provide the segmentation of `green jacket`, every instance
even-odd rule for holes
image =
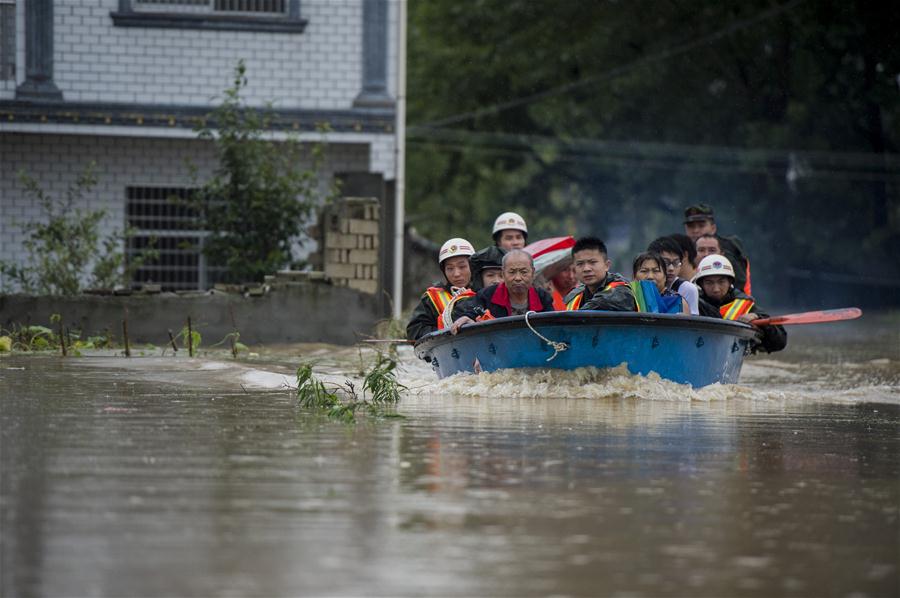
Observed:
[[[628,281],[618,273],[609,272],[592,296],[585,285],[577,285],[564,299],[567,307],[578,295],[582,295],[578,310],[617,311],[636,311],[637,307],[632,289],[628,285]]]

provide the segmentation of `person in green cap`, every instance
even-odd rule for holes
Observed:
[[[708,205],[700,203],[687,207],[684,212],[684,221],[685,233],[694,242],[705,235],[715,235],[718,239],[722,254],[734,265],[735,275],[734,286],[748,295],[751,295],[750,261],[743,249],[742,241],[736,236],[725,237],[718,235],[713,208]]]
[[[502,260],[506,251],[497,246],[490,246],[477,252],[470,257],[470,266],[472,277],[472,283],[471,287],[475,292],[485,288],[503,281],[502,270]]]

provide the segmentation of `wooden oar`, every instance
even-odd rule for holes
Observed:
[[[831,322],[855,319],[862,315],[862,311],[858,308],[844,308],[784,315],[758,319],[749,322],[754,326],[812,324]]]

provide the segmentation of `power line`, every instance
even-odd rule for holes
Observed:
[[[500,113],[509,109],[534,102],[602,81],[614,78],[635,68],[670,58],[684,53],[742,30],[793,9],[805,0],[793,0],[787,3],[762,12],[754,17],[735,22],[728,26],[705,36],[672,47],[655,54],[637,59],[625,65],[615,67],[595,76],[585,78],[532,94],[471,111],[439,119],[420,125],[426,127],[440,127],[465,121],[471,118]]]
[[[471,146],[492,146],[522,149],[537,151],[543,148],[552,148],[556,151],[572,151],[586,153],[620,154],[634,156],[661,155],[679,158],[692,157],[719,161],[754,160],[793,160],[849,166],[900,170],[900,154],[889,153],[818,151],[791,149],[747,148],[736,146],[686,144],[669,142],[627,141],[602,140],[582,138],[561,138],[546,136],[457,129],[437,129],[418,126],[408,128],[407,139],[421,143],[448,142]]]
[[[784,176],[793,169],[798,179],[815,179],[900,182],[900,155],[844,152],[814,152],[794,150],[754,149],[719,146],[702,146],[649,142],[621,142],[578,139],[562,140],[546,137],[414,127],[408,130],[408,142],[413,145],[425,145],[455,151],[472,151],[509,156],[538,156],[545,152],[551,156],[550,160],[558,162],[603,164],[667,170],[690,169],[721,173],[766,173]]]

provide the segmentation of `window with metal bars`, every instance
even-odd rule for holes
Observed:
[[[232,31],[253,31],[277,33],[303,33],[308,21],[300,17],[300,0],[119,0],[118,10],[109,13],[115,26],[136,27],[225,30]]]
[[[134,274],[134,283],[159,283],[164,290],[174,290],[207,289],[224,278],[225,269],[209,264],[203,252],[204,239],[208,236],[208,232],[202,229],[195,210],[186,202],[193,190],[189,188],[130,186],[126,188],[126,221],[133,234],[129,237],[127,255],[129,259],[147,249],[156,249],[158,258],[140,267]]]
[[[217,14],[224,13],[254,15],[283,15],[288,13],[288,0],[132,0],[132,5],[135,10],[199,13],[210,13]]]
[[[14,0],[0,0],[0,81],[5,80],[15,80],[16,74],[16,8]]]

